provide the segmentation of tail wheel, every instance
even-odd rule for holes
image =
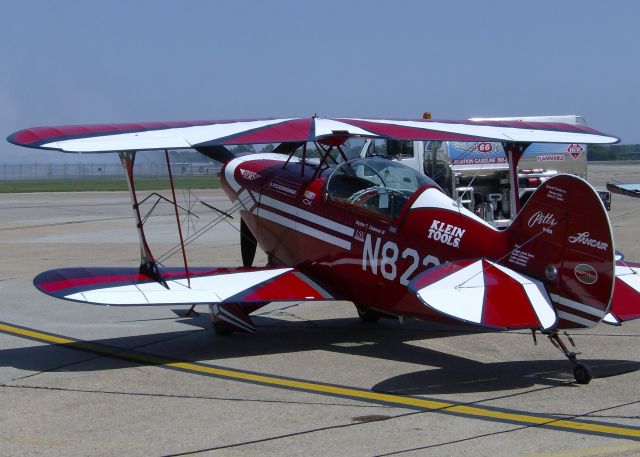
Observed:
[[[574,371],[574,378],[578,384],[587,384],[591,381],[593,377],[590,368],[586,365],[580,363],[575,366]]]

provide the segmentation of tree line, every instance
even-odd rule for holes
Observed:
[[[587,149],[587,161],[600,161],[623,160],[635,160],[640,159],[640,144],[633,144],[629,145],[589,145]]]

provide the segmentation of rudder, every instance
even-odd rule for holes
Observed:
[[[551,298],[559,319],[558,328],[578,328],[591,327],[600,321],[609,311],[614,285],[614,248],[610,224],[604,207],[596,191],[583,179],[570,175],[558,175],[543,183],[531,197],[506,232],[508,239],[509,251],[502,263],[512,268],[542,281]]]

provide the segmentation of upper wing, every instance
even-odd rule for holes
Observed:
[[[428,307],[440,313],[464,322],[497,329],[532,328],[546,330],[555,327],[557,320],[557,316],[543,284],[503,266],[483,259],[475,259],[447,263],[429,270],[417,276],[409,285],[409,289]]]
[[[332,300],[336,298],[305,275],[293,268],[241,268],[195,269],[189,272],[189,281],[181,268],[162,269],[161,274],[166,283],[167,287],[139,273],[138,268],[69,268],[48,271],[40,274],[34,279],[34,285],[41,291],[56,298],[102,305],[159,305],[192,304],[255,303],[274,301],[299,301]]]
[[[293,118],[123,124],[90,125],[31,128],[19,131],[8,137],[8,141],[21,146],[70,152],[110,152],[186,148],[199,148],[223,145],[279,143],[316,141],[333,137],[356,136],[376,138],[407,140],[477,141],[572,143],[602,144],[619,142],[618,138],[604,134],[583,125],[556,123],[487,120],[477,121],[466,120],[462,121],[343,118]]]

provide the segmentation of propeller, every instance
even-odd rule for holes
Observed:
[[[240,240],[242,261],[245,268],[251,267],[253,263],[255,257],[257,246],[257,241],[255,237],[243,219],[241,219],[240,228],[240,233],[241,235]]]

